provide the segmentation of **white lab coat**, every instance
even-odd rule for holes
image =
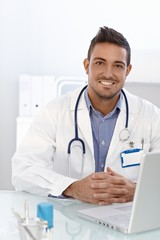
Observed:
[[[25,191],[45,196],[49,194],[57,196],[61,194],[68,186],[80,177],[83,162],[82,159],[82,150],[76,142],[72,148],[71,160],[69,165],[67,151],[68,143],[75,136],[74,121],[74,113],[75,105],[80,89],[77,89],[72,92],[60,98],[54,100],[47,105],[34,120],[29,130],[12,159],[12,182],[16,190]],[[105,169],[108,165],[114,170],[132,181],[136,181],[138,176],[139,166],[136,166],[124,168],[121,167],[120,153],[129,148],[129,143],[134,142],[134,148],[142,148],[142,138],[144,138],[144,152],[160,150],[160,109],[148,102],[131,94],[125,90],[127,96],[129,107],[129,124],[130,136],[128,140],[122,142],[119,138],[119,133],[124,128],[126,120],[126,106],[123,98],[122,107],[115,128],[107,156]],[[86,154],[84,162],[84,167],[82,177],[84,177],[95,171],[95,165],[93,145],[92,132],[89,115],[83,93],[78,108],[78,121],[79,137],[84,141],[86,149]],[[70,167],[70,177],[68,173]]]

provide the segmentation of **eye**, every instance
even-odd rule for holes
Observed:
[[[99,66],[104,65],[104,62],[102,61],[96,61],[95,64],[97,65],[101,65]]]
[[[124,66],[121,64],[116,64],[115,67],[119,69],[124,69]]]

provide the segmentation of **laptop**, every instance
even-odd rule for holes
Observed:
[[[137,233],[160,228],[160,152],[151,153],[151,152],[143,156],[140,168],[139,176],[133,202],[117,204],[108,205],[104,206],[96,206],[85,209],[78,210],[78,216],[89,220],[106,227],[125,233],[130,234]]]

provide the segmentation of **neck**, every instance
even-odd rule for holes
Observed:
[[[94,109],[100,112],[105,116],[106,115],[112,111],[116,105],[117,102],[119,98],[119,94],[118,96],[114,96],[113,98],[107,99],[99,98],[101,97],[95,98],[95,97],[93,98],[89,96],[91,102],[93,107],[94,107]]]

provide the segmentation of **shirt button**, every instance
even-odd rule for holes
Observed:
[[[102,168],[104,168],[104,164],[103,163],[99,166]]]
[[[101,142],[101,145],[105,145],[105,141],[103,139]]]

